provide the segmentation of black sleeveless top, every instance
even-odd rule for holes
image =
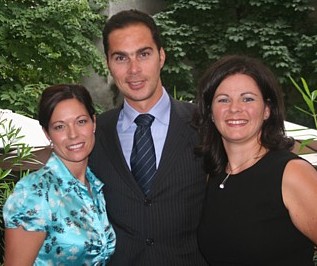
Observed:
[[[230,176],[225,185],[224,189],[220,189],[219,185],[225,177],[226,172],[209,180],[206,197],[198,233],[198,241],[201,251],[210,265],[221,266],[237,265],[272,266],[313,266],[313,243],[299,231],[295,227],[283,202],[281,188],[283,171],[288,161],[300,157],[288,151],[272,151],[267,154],[253,166],[237,174]]]

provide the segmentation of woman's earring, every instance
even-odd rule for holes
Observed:
[[[50,148],[53,149],[54,148],[54,144],[53,144],[52,140],[48,140],[50,141]]]

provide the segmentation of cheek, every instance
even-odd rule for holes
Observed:
[[[223,117],[223,113],[224,111],[220,108],[219,108],[216,107],[212,109],[211,113],[211,117],[214,121],[218,122],[216,121],[220,122],[222,115]]]
[[[52,134],[50,135],[52,142],[53,142],[55,146],[61,144],[65,138],[66,137],[62,134]]]
[[[125,72],[123,66],[119,67],[118,66],[114,67],[111,67],[110,65],[109,69],[112,76],[113,77],[116,79],[118,79],[123,76]]]
[[[252,121],[253,121],[253,125],[257,127],[260,127],[261,128],[263,123],[264,123],[265,118],[265,114],[264,112],[260,112],[256,110],[253,110],[249,112],[249,116]]]
[[[93,142],[95,141],[94,127],[92,126],[88,128],[83,133],[83,134],[88,141]]]
[[[139,65],[142,70],[143,73],[148,73],[148,74],[153,76],[153,73],[160,73],[162,66],[163,66],[160,61],[154,61],[154,60],[150,62],[145,60],[146,61],[141,62]]]
[[[95,135],[94,134],[91,134],[87,135],[88,142],[89,141],[94,144],[95,140]]]
[[[258,120],[263,120],[265,116],[265,112],[263,109],[263,111],[255,109],[251,109],[249,112],[251,116],[260,119]]]
[[[95,144],[95,136],[93,136],[91,140],[91,147],[93,148]]]

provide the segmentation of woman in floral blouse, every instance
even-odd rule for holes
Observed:
[[[107,218],[106,207],[102,189],[103,185],[94,175],[87,166],[89,155],[94,145],[95,117],[95,112],[89,92],[83,86],[62,84],[49,87],[43,92],[39,107],[39,121],[46,135],[52,144],[53,150],[52,154],[45,166],[23,178],[16,184],[14,192],[8,199],[4,207],[3,212],[5,223],[5,265],[105,265],[115,248],[115,233]]]

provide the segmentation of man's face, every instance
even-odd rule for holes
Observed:
[[[108,53],[108,59],[107,63],[110,71],[118,88],[124,96],[128,103],[133,107],[140,112],[147,112],[160,98],[162,94],[162,86],[160,77],[160,73],[165,61],[165,53],[163,49],[158,50],[151,33],[150,29],[141,23],[133,24],[121,29],[117,29],[110,33],[108,37],[109,48]]]

